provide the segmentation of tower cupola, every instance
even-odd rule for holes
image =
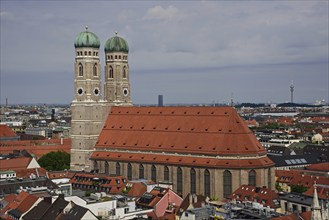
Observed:
[[[112,37],[106,41],[104,50],[106,51],[104,52],[124,52],[128,53],[129,51],[129,49],[127,41],[121,37],[119,37],[117,32],[116,32],[114,37]]]
[[[77,48],[87,47],[99,49],[100,47],[100,41],[97,35],[92,32],[88,31],[88,26],[86,26],[86,30],[82,32],[76,37],[74,45],[76,49]]]

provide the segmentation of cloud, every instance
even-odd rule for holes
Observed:
[[[179,9],[174,6],[171,5],[166,8],[158,5],[154,7],[148,9],[146,14],[144,18],[146,20],[162,20],[166,21],[173,20],[179,13]]]

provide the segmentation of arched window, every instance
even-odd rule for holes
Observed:
[[[126,69],[126,67],[123,67],[123,78],[127,78]]]
[[[121,175],[121,167],[119,162],[117,162],[116,165],[116,174],[117,176]]]
[[[210,197],[210,172],[206,169],[204,172],[204,195]]]
[[[196,172],[194,168],[193,167],[190,171],[190,190],[191,194],[195,194],[196,192]]]
[[[248,175],[248,185],[255,186],[256,186],[256,172],[255,170],[251,170]]]
[[[139,166],[139,179],[144,179],[144,167],[141,163]]]
[[[177,169],[177,192],[178,194],[182,194],[182,190],[183,186],[182,181],[182,170],[179,166]]]
[[[105,166],[104,164],[105,170],[105,174],[109,174],[109,165],[108,161],[105,161]]]
[[[130,180],[132,180],[132,167],[131,163],[128,163],[127,170],[127,178]]]
[[[225,198],[231,194],[232,192],[232,175],[230,171],[226,170],[225,170],[223,174],[223,194],[224,198]]]
[[[81,63],[79,63],[78,68],[78,76],[83,76],[83,67]]]
[[[268,189],[271,189],[272,185],[272,181],[271,168],[268,168]]]
[[[94,64],[93,71],[93,76],[97,76],[97,64]]]
[[[169,182],[169,169],[166,165],[164,168],[164,181]]]
[[[113,75],[113,68],[111,65],[109,68],[109,78],[114,78]]]
[[[156,182],[156,168],[153,164],[151,170],[151,180],[154,182]]]

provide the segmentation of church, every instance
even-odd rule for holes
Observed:
[[[266,151],[261,145],[233,107],[136,107],[131,104],[128,57],[129,49],[127,41],[116,34],[105,42],[104,94],[102,90],[101,70],[99,55],[100,42],[98,37],[87,29],[80,33],[75,40],[75,60],[74,99],[71,105],[72,116],[71,129],[72,148],[71,153],[71,170],[82,171],[98,170],[98,172],[110,175],[123,175],[130,180],[137,179],[150,179],[160,184],[171,185],[173,190],[184,197],[189,193],[202,194],[210,198],[222,200],[240,186],[244,184],[262,187],[274,188],[274,164],[267,156]]]

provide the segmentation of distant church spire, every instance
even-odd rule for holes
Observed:
[[[312,212],[311,220],[322,220],[321,211],[321,207],[320,207],[318,198],[317,191],[316,183],[314,183],[314,193],[313,197]]]

